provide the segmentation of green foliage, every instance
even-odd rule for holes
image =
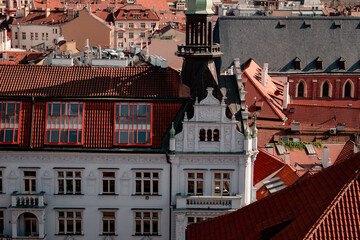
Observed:
[[[277,145],[283,145],[286,149],[291,150],[291,151],[295,149],[304,150],[306,149],[306,144],[311,144],[315,147],[321,149],[323,147],[322,143],[318,142],[295,142],[291,141],[285,142],[280,141],[280,142],[274,144]]]

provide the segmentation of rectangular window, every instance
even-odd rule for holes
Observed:
[[[141,23],[140,26],[141,24],[141,28],[145,28],[146,24],[145,26],[145,23]]]
[[[58,234],[73,234],[78,235],[82,234],[82,212],[80,211],[59,211],[58,214]]]
[[[105,235],[115,235],[115,225],[116,217],[115,217],[116,212],[112,211],[106,211],[102,212],[102,234]]]
[[[145,38],[145,32],[141,32],[140,34],[140,38]]]
[[[221,173],[217,172],[215,172],[214,175],[214,195],[217,196],[229,196],[230,194],[230,173],[226,172]]]
[[[24,189],[24,193],[36,193],[36,171],[30,171],[26,170],[24,171],[23,171]]]
[[[42,40],[45,40],[45,35],[46,34],[42,33]]]
[[[188,217],[187,220],[187,225],[194,223],[196,223],[208,220],[209,219],[211,218],[208,217]]]
[[[22,32],[22,39],[25,40],[26,40],[26,32]]]
[[[46,143],[47,144],[82,144],[83,140],[82,137],[83,115],[84,114],[83,107],[84,103],[74,102],[68,103],[60,102],[48,102],[47,105]]]
[[[4,233],[4,211],[2,210],[0,210],[0,235],[3,235]]]
[[[64,170],[62,171],[57,171],[57,174],[58,194],[81,194],[81,171],[75,170],[76,171],[68,170]]]
[[[204,183],[204,173],[196,172],[188,172],[187,175],[187,194],[190,195],[203,195]]]
[[[115,144],[130,145],[151,145],[151,137],[152,129],[151,125],[152,108],[151,104],[141,103],[117,103],[115,106],[115,114],[116,112],[115,121]]]
[[[156,25],[156,23],[151,23],[151,28],[155,29]]]
[[[30,34],[30,39],[33,40],[34,38],[34,33],[32,31]]]
[[[159,235],[159,212],[157,211],[136,211],[135,214],[135,235]]]
[[[129,38],[134,38],[134,33],[130,32],[129,33]]]
[[[118,28],[123,28],[123,23],[118,23]]]
[[[48,40],[48,33],[46,33],[46,40]]]
[[[102,174],[102,193],[105,194],[115,194],[115,172],[111,171],[103,171]]]
[[[121,32],[118,33],[118,38],[123,38],[123,33]]]
[[[38,40],[38,33],[35,33],[35,40]]]
[[[0,101],[0,143],[3,143],[14,144],[18,143],[19,139],[18,133],[19,129],[20,110],[21,104],[20,102],[12,102]]]
[[[159,193],[159,172],[145,171],[139,171],[135,172],[135,194],[140,195],[158,195]]]
[[[15,32],[15,39],[18,39],[18,32]]]
[[[130,23],[128,24],[129,28],[134,28],[134,23]]]

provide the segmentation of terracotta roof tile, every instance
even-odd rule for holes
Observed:
[[[123,7],[119,9],[114,13],[116,17],[115,16],[115,21],[118,20],[153,20],[158,22],[159,18],[156,13],[149,9],[147,9],[141,5],[140,5],[134,4],[136,5],[126,5]]]
[[[54,12],[53,10],[48,17],[45,16],[45,12],[43,11],[34,11],[29,13],[26,17],[17,19],[12,23],[14,24],[18,24],[16,23],[23,24],[39,24],[56,25],[63,24],[67,18],[67,16],[65,12],[58,11]]]
[[[355,143],[353,141],[349,140],[348,140],[339,154],[336,159],[335,163],[341,162],[342,161],[354,155],[355,153],[354,149],[355,147]]]
[[[237,211],[202,223],[192,224],[187,227],[187,240],[194,240],[200,239],[205,240],[220,239],[224,240],[231,239],[302,239],[333,239],[349,239],[350,233],[357,237],[360,231],[359,220],[360,185],[359,187],[360,152],[351,158],[325,169],[317,174],[311,176],[285,189],[247,206]],[[233,231],[230,237],[227,231],[229,226],[225,224],[229,219],[236,219],[232,227],[238,230],[235,234]],[[351,210],[345,203],[345,202],[354,206]],[[331,238],[327,236],[336,236]]]
[[[19,51],[7,51],[6,53],[6,57],[8,60],[0,60],[0,64],[12,65],[24,63],[28,63],[38,59],[42,57],[43,53],[39,52],[35,52]],[[0,52],[0,55],[3,55],[4,53],[5,52]],[[9,59],[11,58],[12,60]]]
[[[254,186],[256,184],[271,174],[285,166],[285,163],[279,158],[269,153],[265,150],[261,149],[257,149],[259,150],[258,156],[257,154],[256,160],[254,164],[254,177],[253,182]]]

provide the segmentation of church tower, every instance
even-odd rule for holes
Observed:
[[[213,23],[212,18],[214,13],[211,9],[213,5],[212,0],[188,0],[188,9],[185,13],[187,18],[186,25],[186,43],[178,46],[177,56],[184,58],[182,69],[182,77],[183,81],[191,90],[191,96],[194,100],[197,96],[200,102],[203,99],[207,96],[206,88],[210,87],[214,88],[215,95],[220,101],[222,97],[218,84],[218,80],[214,60],[214,59],[223,55],[220,49],[220,44],[213,44]]]

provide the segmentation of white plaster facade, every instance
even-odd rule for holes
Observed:
[[[15,237],[31,238],[31,236],[24,236],[24,215],[34,214],[36,221],[36,229],[34,233],[35,239],[66,239],[70,236],[74,239],[94,240],[99,239],[141,239],[145,236],[135,236],[135,212],[158,212],[158,236],[148,236],[152,239],[169,239],[169,172],[170,166],[167,162],[165,154],[119,154],[97,153],[41,152],[1,152],[0,158],[3,192],[0,196],[0,209],[3,213],[4,235]],[[159,195],[135,195],[135,172],[159,172]],[[58,171],[81,171],[81,194],[59,194]],[[81,212],[81,219],[79,219],[81,226],[81,234],[59,234],[59,215],[61,211]],[[115,212],[115,234],[108,236],[103,233],[102,212]],[[104,172],[115,172],[115,194],[104,194],[102,187],[102,174]],[[24,177],[24,171],[36,171],[36,192],[31,194],[25,194]],[[36,203],[31,201],[19,201],[19,198],[27,197],[37,198]],[[32,202],[36,207],[31,207]],[[12,195],[14,191],[18,192]]]
[[[182,131],[170,140],[170,149],[173,153],[169,155],[172,173],[172,190],[171,201],[173,208],[173,220],[175,224],[172,230],[173,239],[184,240],[186,226],[190,223],[221,215],[230,211],[238,209],[252,202],[253,198],[253,167],[257,152],[257,142],[256,135],[246,137],[237,129],[240,124],[235,118],[229,119],[225,115],[226,105],[224,99],[221,103],[212,95],[212,88],[208,88],[208,96],[199,103],[197,101],[194,106],[194,116],[190,119],[184,118]],[[245,113],[244,118],[248,119]],[[205,132],[205,140],[203,135]]]

